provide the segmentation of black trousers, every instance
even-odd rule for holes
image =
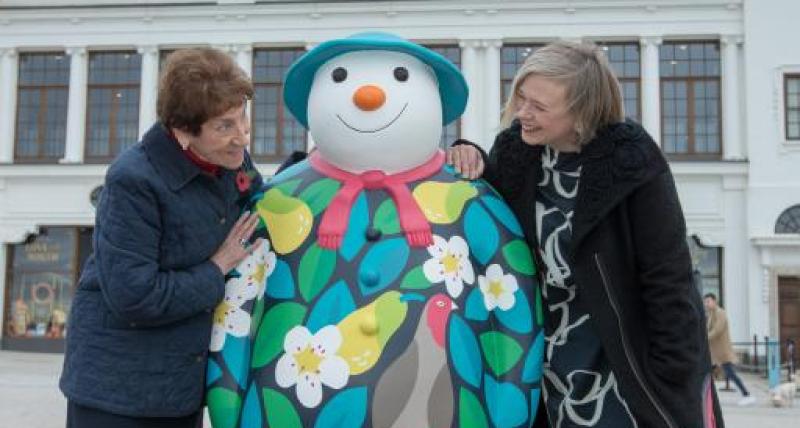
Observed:
[[[203,418],[201,411],[189,416],[175,418],[163,417],[158,418],[132,417],[119,415],[80,405],[68,400],[66,428],[202,428]]]

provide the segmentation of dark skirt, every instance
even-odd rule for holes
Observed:
[[[180,428],[202,428],[203,419],[201,411],[191,415],[183,417],[163,417],[155,418],[123,416],[76,404],[70,400],[67,409],[67,428]]]

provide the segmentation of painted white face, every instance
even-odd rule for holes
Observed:
[[[437,150],[442,131],[442,110],[437,81],[433,72],[427,65],[410,55],[389,51],[355,51],[332,58],[317,71],[309,96],[308,109],[309,131],[319,151],[327,161],[344,170],[357,173],[369,170],[380,170],[390,174],[414,168],[428,161]]]

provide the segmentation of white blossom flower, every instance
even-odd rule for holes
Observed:
[[[479,287],[483,295],[486,309],[490,311],[496,308],[505,311],[513,307],[515,303],[515,298],[514,294],[518,289],[518,283],[515,277],[510,274],[504,274],[500,265],[496,264],[491,264],[486,271],[486,276],[480,275],[478,277]]]
[[[335,389],[341,389],[346,385],[350,374],[350,369],[344,359],[336,354],[342,343],[342,337],[338,327],[329,324],[313,335],[305,326],[296,326],[285,335],[284,348],[285,353],[277,362],[275,375],[277,384],[283,388],[288,388],[296,385],[296,394],[300,403],[307,408],[314,408],[321,403],[323,394],[322,385]]]
[[[225,296],[222,302],[216,307],[213,317],[213,323],[211,339],[209,349],[213,352],[219,351],[223,348],[227,334],[237,337],[243,337],[249,333],[251,317],[246,311],[241,308],[243,303],[255,297],[258,291],[257,287],[255,287],[245,277],[236,277],[229,279],[225,286]]]
[[[263,295],[266,288],[267,279],[274,271],[276,264],[276,254],[270,250],[270,242],[267,240],[263,240],[261,245],[253,251],[252,255],[244,259],[237,269],[241,276],[246,278],[250,285],[257,287],[257,292],[256,297],[260,299]]]
[[[432,257],[423,264],[424,276],[432,283],[445,282],[446,289],[452,298],[456,298],[463,292],[463,283],[473,284],[475,279],[473,269],[469,257],[469,249],[465,240],[459,236],[452,236],[449,241],[437,235],[433,235],[434,244],[426,248]]]
[[[262,244],[250,255],[244,259],[236,269],[240,276],[227,280],[225,287],[225,296],[222,302],[215,309],[213,319],[212,333],[209,348],[212,352],[217,352],[223,348],[226,336],[229,334],[235,337],[243,337],[249,333],[251,318],[250,314],[242,308],[243,304],[249,300],[263,297],[267,278],[274,270],[276,262],[276,257],[274,252],[269,251],[269,242],[264,240]]]

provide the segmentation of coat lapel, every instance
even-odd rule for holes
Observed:
[[[638,188],[662,172],[667,166],[659,149],[639,124],[629,121],[612,125],[600,132],[582,151],[582,171],[576,200],[573,227],[572,250],[578,248],[585,237],[617,206]]]

